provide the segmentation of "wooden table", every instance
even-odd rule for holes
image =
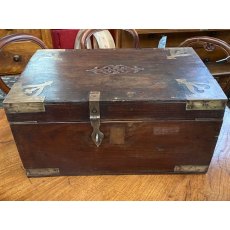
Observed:
[[[224,124],[221,131],[218,142],[208,173],[199,175],[139,175],[105,176],[78,176],[39,178],[27,178],[24,172],[23,167],[18,154],[16,146],[14,141],[3,109],[0,109],[0,200],[230,200],[230,110],[228,107],[225,113]]]

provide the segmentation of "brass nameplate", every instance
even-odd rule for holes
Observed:
[[[174,172],[183,173],[203,173],[207,171],[209,166],[207,165],[176,165],[174,168]]]
[[[186,104],[186,110],[224,110],[226,105],[226,103],[225,101],[215,100],[211,101],[203,100],[195,100],[193,101],[188,101]]]
[[[59,168],[38,168],[34,169],[26,169],[26,175],[29,177],[35,177],[50,176],[56,176],[60,175],[60,173]]]

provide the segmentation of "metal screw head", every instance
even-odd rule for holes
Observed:
[[[15,62],[19,62],[21,60],[21,56],[19,55],[15,55],[14,54],[13,59]]]
[[[97,113],[97,109],[95,108],[93,108],[92,111],[92,113]]]

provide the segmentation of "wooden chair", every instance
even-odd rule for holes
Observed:
[[[207,52],[212,53],[216,53],[216,55],[218,56],[213,55],[212,61],[210,58],[203,58],[204,62],[209,70],[218,82],[227,96],[230,97],[230,45],[224,41],[217,38],[205,36],[200,36],[198,37],[192,37],[188,39],[187,39],[178,46],[183,47],[193,47],[197,52],[199,56],[203,56],[202,55],[198,53],[200,52],[200,48],[202,48]],[[217,55],[217,51],[221,54]]]
[[[43,41],[42,41],[38,38],[34,36],[27,34],[13,34],[6,36],[0,39],[0,53],[4,47],[11,43],[16,42],[28,41],[32,42],[36,44],[41,48],[43,49],[47,49],[48,48],[44,43]],[[9,92],[10,88],[2,79],[0,75],[0,88],[3,92],[7,94]],[[19,61],[20,56],[19,58],[16,54],[13,58],[15,62]]]
[[[75,44],[75,48],[87,49],[94,48],[102,48],[100,49],[107,48],[115,48],[115,43],[112,37],[112,36],[108,30],[100,29],[89,29],[87,30],[81,31],[81,33],[76,38]],[[134,40],[134,47],[136,48],[140,48],[140,45],[138,33],[133,29],[124,29],[131,34]],[[93,46],[90,43],[90,38],[93,34],[94,36],[96,41],[94,41]]]
[[[115,48],[115,43],[113,38],[109,30],[102,30],[104,31],[95,32],[93,35],[93,39],[88,38],[87,43],[87,49],[100,48],[98,49]],[[81,49],[81,45],[80,43],[82,35],[88,30],[82,29],[77,33],[77,35],[75,41],[74,49]]]

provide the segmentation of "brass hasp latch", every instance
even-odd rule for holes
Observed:
[[[91,135],[91,137],[93,141],[96,145],[98,148],[102,142],[103,138],[104,138],[104,134],[100,131],[100,108],[99,104],[100,98],[100,92],[98,91],[91,91],[89,95],[89,106],[90,118],[91,126],[93,127],[93,131]]]

